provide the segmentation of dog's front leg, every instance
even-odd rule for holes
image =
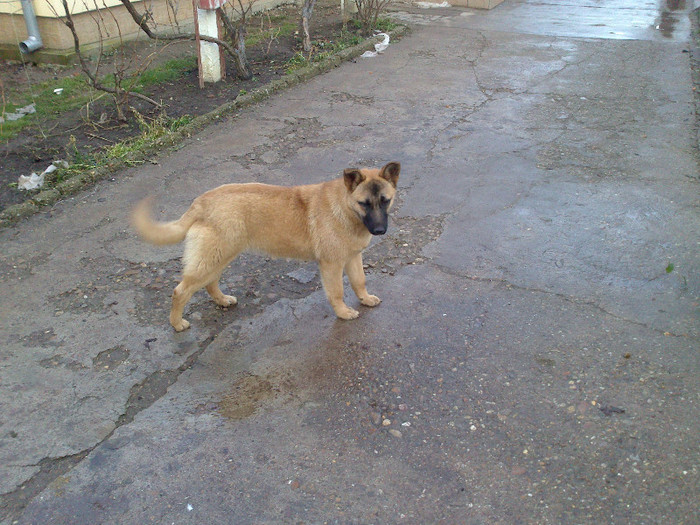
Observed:
[[[366,288],[366,280],[363,267],[362,256],[361,252],[354,256],[346,263],[345,270],[348,276],[351,285],[355,293],[363,305],[372,307],[378,305],[381,301],[377,296],[371,295],[368,292]]]
[[[326,295],[338,318],[348,320],[358,318],[359,312],[349,307],[344,303],[343,296],[343,268],[342,264],[332,261],[320,261],[319,266],[322,282]]]
[[[226,295],[220,290],[219,283],[220,278],[222,274],[219,274],[214,281],[213,281],[206,286],[206,290],[215,302],[219,305],[223,307],[235,306],[237,303],[237,298],[234,296]]]

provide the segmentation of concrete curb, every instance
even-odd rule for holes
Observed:
[[[275,80],[260,88],[240,96],[233,101],[195,118],[188,124],[177,130],[167,134],[120,160],[110,162],[93,170],[86,171],[59,183],[53,187],[42,191],[32,198],[22,203],[10,206],[0,213],[0,229],[13,225],[67,196],[72,195],[111,175],[136,163],[142,162],[149,157],[162,152],[180,143],[221,118],[230,115],[236,111],[256,104],[279,92],[307,81],[338,66],[347,61],[357,57],[366,51],[374,48],[374,44],[380,41],[380,37],[372,37],[355,46],[342,50],[319,62],[311,64],[292,73]],[[409,29],[405,26],[400,26],[389,32],[392,39],[398,39],[405,35]]]

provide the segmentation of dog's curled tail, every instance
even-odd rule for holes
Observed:
[[[139,202],[132,212],[131,221],[132,225],[141,237],[148,242],[157,245],[167,245],[174,244],[183,241],[189,229],[195,221],[195,218],[189,209],[181,218],[170,222],[160,222],[154,221],[151,217],[151,210],[154,197],[148,197]]]

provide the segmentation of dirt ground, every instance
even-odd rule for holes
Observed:
[[[0,210],[30,198],[36,191],[25,191],[15,188],[20,175],[43,172],[54,160],[63,159],[70,161],[76,149],[82,155],[88,155],[139,133],[139,122],[131,117],[127,123],[118,121],[115,106],[109,97],[104,97],[88,106],[63,114],[49,121],[37,122],[10,140],[0,143]],[[225,81],[199,88],[196,65],[180,79],[148,87],[144,94],[161,103],[168,117],[177,118],[185,115],[198,116],[234,99],[242,92],[248,92],[261,87],[285,72],[288,60],[301,50],[301,40],[299,34],[265,39],[247,49],[247,55],[255,76],[249,81],[237,80],[231,57],[226,60],[227,72]],[[67,76],[78,76],[83,74],[78,66],[64,67],[2,61],[0,67],[3,91],[30,90],[33,85]],[[338,38],[343,30],[339,4],[331,0],[318,0],[312,17],[311,28],[312,39],[318,48]],[[299,7],[291,5],[280,7],[271,12],[250,18],[249,26],[258,27],[269,23],[270,19],[280,21],[282,16],[291,21],[299,20]],[[193,42],[180,42],[158,52],[156,60],[163,61],[176,57],[195,56],[196,50]],[[160,111],[149,104],[132,98],[131,104],[146,120],[156,118]],[[145,57],[157,51],[151,41],[142,41],[131,46],[136,54]]]

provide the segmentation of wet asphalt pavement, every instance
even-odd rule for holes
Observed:
[[[355,60],[209,128],[183,145],[0,233],[0,524],[367,523],[698,523],[699,478],[700,231],[697,128],[690,62],[692,1],[619,1],[580,2],[508,0],[492,11],[399,6],[396,17],[410,24],[413,31],[376,58]],[[144,194],[157,193],[161,218],[179,217],[196,195],[221,183],[249,181],[294,184],[322,181],[353,165],[379,166],[393,159],[402,163],[399,197],[388,235],[376,239],[366,253],[368,288],[384,300],[351,323],[334,319],[313,264],[244,255],[224,275],[222,288],[239,296],[239,306],[224,311],[200,291],[185,309],[193,328],[175,335],[167,323],[170,293],[177,279],[181,246],[158,248],[141,243],[127,227],[128,209]]]

